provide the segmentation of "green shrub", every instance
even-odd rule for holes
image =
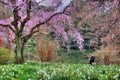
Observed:
[[[14,55],[12,54],[11,50],[1,47],[0,50],[0,64],[6,64],[12,60],[14,59]]]

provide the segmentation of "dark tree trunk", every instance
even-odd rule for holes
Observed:
[[[23,54],[25,43],[22,39],[20,35],[16,35],[15,42],[16,46],[15,51],[15,62],[18,63],[24,63],[24,55]]]

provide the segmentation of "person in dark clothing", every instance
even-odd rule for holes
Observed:
[[[95,61],[95,56],[93,55],[91,55],[89,60],[89,64],[93,65],[93,64]]]

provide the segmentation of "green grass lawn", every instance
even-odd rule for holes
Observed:
[[[28,62],[24,64],[14,65],[16,64],[1,65],[0,68],[0,80],[120,80],[120,67],[116,65],[112,65],[106,66],[102,65],[98,66],[100,65],[93,66],[84,64],[69,64],[53,63],[38,63],[32,62]]]

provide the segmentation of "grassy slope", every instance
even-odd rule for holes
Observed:
[[[82,64],[69,64],[53,63],[38,63],[28,62],[30,63],[26,63],[21,65],[8,64],[10,65],[4,65],[0,66],[0,80],[120,80],[120,67],[118,66],[112,65],[106,66],[102,65],[104,66],[93,66]]]

